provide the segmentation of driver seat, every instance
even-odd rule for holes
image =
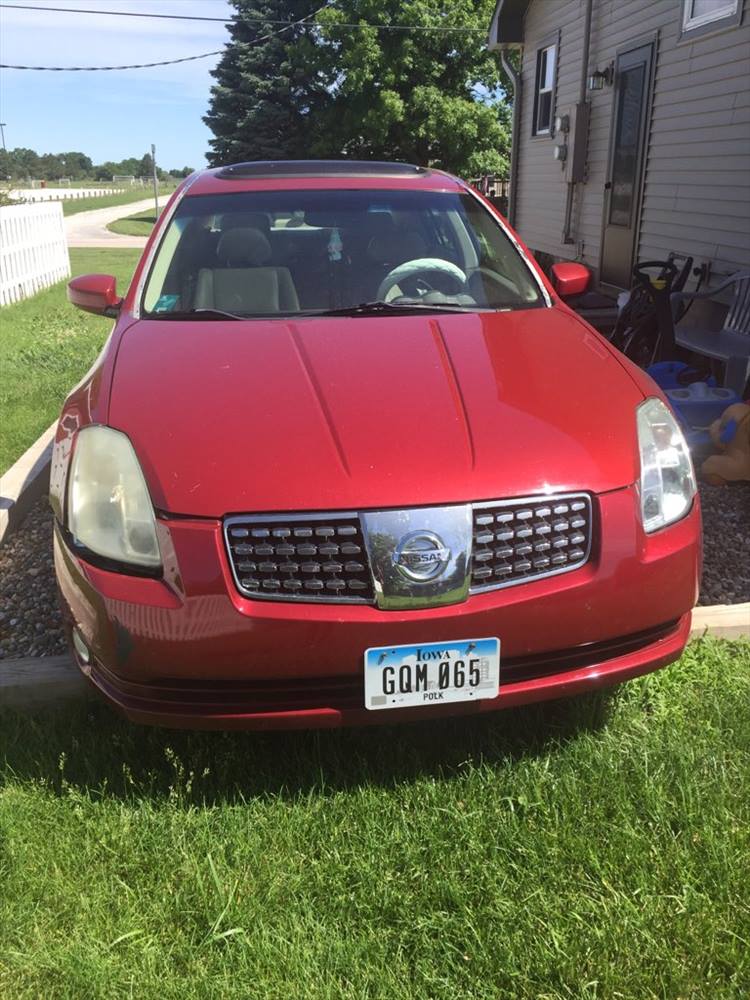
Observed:
[[[216,268],[201,268],[197,277],[194,308],[213,308],[240,314],[253,313],[269,314],[298,311],[300,307],[296,290],[288,267],[266,266],[272,255],[270,243],[262,231],[256,228],[235,228],[227,231],[220,237],[216,252]]]

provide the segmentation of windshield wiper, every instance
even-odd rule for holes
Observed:
[[[283,311],[272,313],[240,315],[214,308],[202,308],[190,310],[155,312],[147,313],[145,318],[151,319],[176,321],[181,320],[230,320],[234,321],[265,320],[300,317],[335,317],[380,315],[392,313],[426,312],[449,313],[464,313],[505,311],[514,307],[508,305],[498,306],[481,306],[477,304],[469,304],[434,302],[387,302],[379,300],[332,309]]]
[[[230,320],[244,320],[246,317],[222,310],[213,308],[200,308],[198,309],[166,312],[155,312],[147,314],[147,319],[168,320],[209,320],[213,319]]]
[[[344,307],[322,310],[306,311],[302,314],[310,316],[349,316],[385,314],[393,312],[403,313],[413,311],[446,312],[467,312],[488,311],[487,308],[474,304],[415,302],[405,302],[399,303],[377,300]]]

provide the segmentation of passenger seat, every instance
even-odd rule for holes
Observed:
[[[199,272],[196,287],[194,308],[213,308],[240,314],[290,312],[299,311],[298,296],[289,270],[285,267],[265,266],[271,258],[272,252],[268,239],[258,228],[237,228],[226,231],[220,238],[216,252],[216,268],[202,268]]]

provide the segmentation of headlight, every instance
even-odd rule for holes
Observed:
[[[652,532],[678,520],[688,512],[696,492],[696,479],[687,443],[672,413],[664,403],[656,398],[649,398],[637,408],[637,425],[640,454],[640,494],[642,522],[646,532]]]
[[[146,484],[132,445],[125,434],[104,426],[91,426],[80,430],[76,440],[68,480],[67,523],[74,540],[96,554],[109,559],[149,569],[159,569],[161,562],[155,527],[155,516]]]

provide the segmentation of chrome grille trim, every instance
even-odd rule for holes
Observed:
[[[249,599],[309,603],[376,605],[376,595],[364,526],[364,515],[357,511],[232,515],[223,519],[223,535],[230,568],[238,592]],[[589,562],[593,541],[593,503],[590,493],[577,492],[470,503],[472,521],[471,570],[468,596],[519,585],[576,570]],[[352,583],[365,585],[353,593]],[[358,552],[343,551],[356,545]],[[248,579],[258,586],[247,586]],[[343,586],[328,586],[343,581]]]
[[[591,495],[581,492],[526,497],[472,504],[473,539],[470,595],[510,587],[572,571],[586,565],[591,553],[593,534],[593,509]],[[494,542],[486,537],[494,532]]]
[[[235,515],[224,518],[223,529],[225,547],[237,590],[245,597],[255,600],[269,600],[299,603],[328,603],[373,604],[375,595],[367,551],[358,512],[339,512]]]

